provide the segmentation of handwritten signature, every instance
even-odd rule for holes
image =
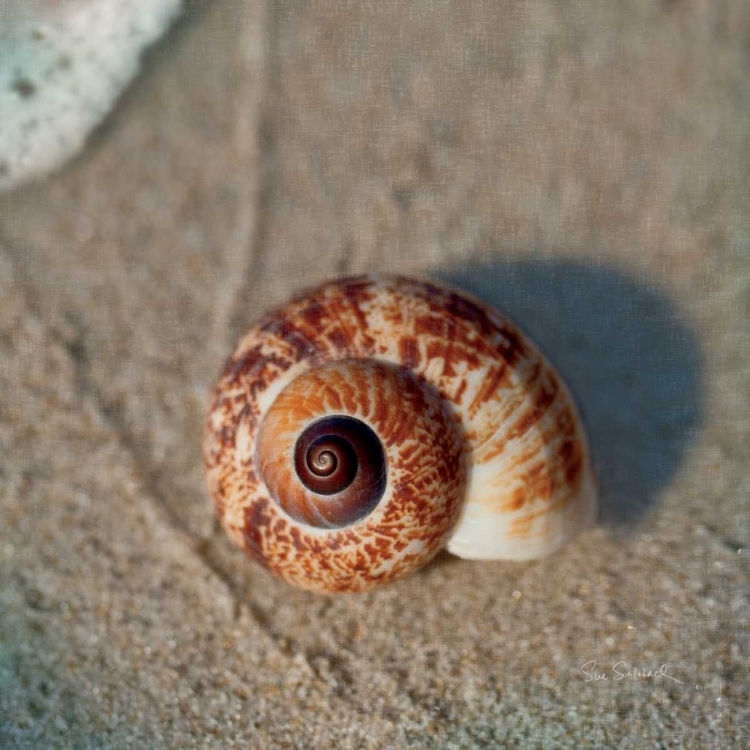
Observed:
[[[590,660],[583,664],[580,669],[585,676],[585,682],[591,682],[607,680],[618,681],[630,679],[634,680],[645,679],[653,679],[666,678],[681,684],[686,684],[668,673],[669,668],[667,664],[662,664],[656,669],[643,669],[629,666],[625,661],[619,661],[613,664],[611,668],[610,673],[597,669],[596,660]]]

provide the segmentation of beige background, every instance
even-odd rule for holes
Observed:
[[[468,1],[194,2],[180,23],[144,61],[144,72],[77,160],[47,182],[0,197],[0,745],[7,748],[238,747],[280,748],[743,747],[750,745],[748,699],[748,498],[750,494],[750,4],[745,0],[634,0],[621,3]],[[444,556],[413,578],[372,594],[335,598],[291,590],[245,559],[216,526],[203,484],[198,441],[209,388],[239,333],[267,307],[302,287],[337,274],[373,270],[416,273],[451,281],[509,312],[545,349],[569,382],[586,418],[603,491],[601,526],[552,558],[529,564],[470,563]],[[666,667],[672,677],[613,680],[612,666],[621,660],[638,669]],[[608,680],[587,683],[580,667],[592,659]]]

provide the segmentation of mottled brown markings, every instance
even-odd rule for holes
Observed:
[[[464,297],[451,292],[447,293],[443,292],[441,303],[448,315],[453,316],[457,319],[465,321],[469,323],[480,330],[481,334],[486,338],[493,336],[496,330],[496,326],[491,322],[486,312],[471,301]]]
[[[339,394],[333,389],[328,395],[328,400],[330,405],[334,410],[338,411],[342,409],[343,407]]]
[[[320,328],[327,315],[326,309],[317,299],[313,298],[306,302],[302,307],[300,313],[301,316],[308,325],[314,328]]]
[[[399,354],[402,364],[406,367],[413,370],[419,366],[420,362],[420,356],[419,345],[416,339],[411,337],[406,336],[399,339]]]
[[[484,379],[481,386],[477,391],[469,407],[469,413],[473,415],[486,403],[497,398],[497,392],[510,387],[511,383],[511,378],[510,369],[502,363],[494,367],[491,367]]]
[[[559,392],[557,382],[548,372],[546,377],[543,382],[541,389],[535,392],[535,408],[543,413],[553,403]]]
[[[290,529],[290,535],[292,539],[292,543],[295,549],[299,552],[303,552],[308,550],[308,545],[303,541],[301,533],[298,527],[292,526]]]
[[[357,332],[355,328],[350,328],[346,321],[346,310],[344,304],[334,296],[326,300],[326,307],[328,312],[327,327],[326,325],[327,336],[337,350],[337,356],[342,357],[347,356],[352,352],[356,351]]]
[[[236,432],[236,424],[228,423],[223,425],[218,433],[219,439],[219,449],[223,450],[234,441]]]
[[[539,440],[529,441],[523,451],[514,455],[514,466],[516,475],[521,475],[524,467],[534,461],[539,454],[541,448]],[[487,456],[487,461],[493,460],[496,456],[493,452]],[[502,451],[497,452],[502,454]]]
[[[290,350],[294,360],[298,362],[315,354],[320,348],[320,344],[316,336],[307,334],[295,325],[293,321],[285,317],[281,317],[280,319],[266,329],[262,329],[264,332],[272,334],[283,342]]]
[[[385,399],[380,399],[376,400],[375,407],[371,414],[371,418],[374,424],[379,425],[384,423],[388,416],[388,405]]]
[[[532,481],[529,482],[529,486],[528,493],[529,497],[535,497],[545,502],[551,498],[553,486],[548,466],[545,465],[542,472]]]
[[[323,287],[334,286],[338,286],[346,296],[354,296],[363,295],[363,298],[370,299],[372,295],[372,288],[376,282],[372,277],[366,274],[355,274],[357,275],[345,276],[333,282],[324,284]]]
[[[347,305],[343,312],[341,317],[348,317],[348,313],[352,314],[356,321],[356,329],[361,333],[361,343],[363,356],[367,355],[374,348],[374,338],[368,333],[369,329],[368,320],[361,306],[370,302],[376,297],[377,293],[373,288],[374,284],[372,279],[365,277],[359,277],[346,280],[341,285],[340,290],[342,299],[346,301]]]
[[[428,336],[436,338],[442,338],[445,325],[445,318],[437,314],[432,315],[423,315],[417,316],[414,322],[414,331],[416,336]]]
[[[558,453],[561,459],[565,464],[569,464],[573,458],[577,456],[577,451],[575,446],[571,440],[566,440],[560,449]]]
[[[455,365],[461,362],[465,362],[468,370],[475,370],[482,366],[482,361],[476,351],[476,347],[468,346],[454,339],[449,347],[441,337],[427,341],[426,352],[428,360],[443,359],[443,375],[452,378],[455,374]]]
[[[386,413],[389,413],[390,417],[387,421],[381,422],[383,433],[382,438],[385,443],[401,446],[410,434],[412,424],[409,418],[409,408],[412,404],[406,404],[400,409],[386,409]]]
[[[224,372],[224,377],[228,380],[230,385],[237,385],[253,369],[263,362],[262,349],[262,343],[257,345],[245,351],[236,359],[230,358]]]
[[[443,365],[442,376],[448,378],[456,377],[456,372],[454,368],[454,361],[453,356],[455,349],[450,343],[443,357]]]
[[[529,536],[535,521],[545,516],[550,517],[554,511],[568,504],[575,496],[574,492],[569,491],[558,495],[554,502],[549,504],[537,511],[526,514],[510,523],[509,534],[516,537],[523,538]]]
[[[419,454],[421,447],[415,440],[411,445],[402,447],[400,450],[399,455],[401,460],[406,467],[410,466],[415,458]]]
[[[390,545],[392,539],[399,536],[401,524],[391,524],[385,519],[374,529],[373,533],[385,537]]]
[[[503,442],[497,441],[490,450],[482,452],[483,462],[488,462],[502,454],[508,441],[524,438],[530,430],[540,424],[559,393],[556,382],[548,373],[543,382],[532,391],[530,395],[531,404],[523,394],[508,399],[507,409],[499,415],[499,424],[503,425],[508,423],[514,413],[519,413],[521,417],[507,429]],[[488,432],[481,443],[487,442],[494,438],[494,433]],[[534,443],[532,450],[536,452],[539,448],[538,444]]]
[[[507,433],[507,440],[518,439],[524,437],[531,428],[537,425],[544,415],[544,412],[537,407],[533,407],[524,411],[521,417]]]
[[[520,510],[525,505],[527,496],[526,488],[520,487],[515,489],[509,502],[506,506],[506,509],[512,512]]]
[[[269,501],[264,498],[258,498],[246,508],[243,534],[248,554],[265,567],[269,568],[264,549],[264,535],[272,519],[269,509]]]
[[[508,327],[502,329],[502,339],[501,348],[503,356],[506,362],[511,366],[515,365],[519,360],[528,357],[526,347],[520,335]]]
[[[335,311],[332,298],[324,289],[320,289],[316,295],[301,303],[301,308],[297,313],[289,315],[306,337],[322,341],[327,341],[329,345],[327,349],[333,358],[340,358],[348,355],[354,345],[354,337],[352,333]]]
[[[453,393],[452,401],[457,405],[461,406],[463,403],[463,396],[466,390],[468,383],[465,378],[460,381],[457,390]]]
[[[336,380],[336,384],[335,388],[341,398],[347,413],[352,414],[356,414],[358,410],[358,406],[354,389],[351,384],[341,377],[339,376]]]
[[[353,302],[358,306],[371,301],[376,296],[377,292],[375,289],[377,283],[373,278],[366,275],[361,275],[342,279],[334,283],[339,289],[341,294],[347,299]]]
[[[330,344],[331,348],[343,354],[349,350],[350,344],[349,340],[345,336],[340,329],[331,329],[333,330],[321,331],[321,335],[325,337]]]
[[[369,419],[373,405],[372,398],[377,400],[378,396],[377,389],[372,389],[364,387],[359,390],[359,400],[361,412],[362,415]]]
[[[388,307],[385,312],[385,320],[392,326],[399,328],[404,324],[404,316],[400,308],[394,306]]]
[[[544,514],[538,513],[533,514],[527,514],[513,521],[510,526],[508,534],[512,537],[527,538],[530,534],[531,528],[535,519]]]
[[[335,534],[331,534],[326,536],[326,545],[330,551],[334,551],[338,550],[341,546],[342,542],[339,535]]]
[[[565,477],[567,484],[571,487],[577,487],[580,483],[582,479],[584,463],[584,459],[580,445],[577,441],[570,440],[566,440],[561,449],[559,454],[564,467]]]
[[[361,541],[361,537],[354,531],[350,529],[343,532],[342,536],[346,541],[348,545],[354,546],[358,545]]]

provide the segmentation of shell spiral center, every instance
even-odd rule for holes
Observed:
[[[364,421],[343,415],[335,415],[317,420],[303,431],[295,445],[295,469],[300,480],[309,491],[326,496],[348,491],[353,494],[350,512],[346,513],[340,525],[346,525],[368,514],[382,496],[386,481],[386,464],[384,452],[380,441],[372,429]]]

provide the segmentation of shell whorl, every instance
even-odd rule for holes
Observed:
[[[290,583],[317,591],[361,591],[400,577],[423,565],[442,548],[459,515],[465,487],[464,455],[459,426],[434,389],[401,366],[375,360],[343,359],[300,368],[290,367],[278,381],[282,387],[266,409],[258,402],[268,391],[244,394],[248,400],[238,415],[228,453],[220,450],[216,457],[229,460],[219,477],[228,483],[219,489],[223,519],[238,542],[254,557]],[[338,468],[314,453],[319,440],[323,441],[324,452],[334,453],[355,465],[337,477]],[[338,486],[327,485],[332,476]]]
[[[443,546],[459,556],[480,559],[532,559],[556,550],[592,521],[596,504],[593,478],[584,433],[574,404],[559,375],[515,325],[495,310],[440,285],[397,277],[362,277],[331,282],[304,293],[270,313],[246,334],[223,370],[207,420],[203,446],[211,493],[226,530],[248,553],[291,583],[319,591],[359,591],[389,581],[423,564]],[[358,439],[370,430],[378,441],[358,453]],[[382,449],[383,471],[378,471],[377,445]]]
[[[365,521],[375,534],[382,515],[403,520],[402,532],[410,537],[414,513],[431,515],[429,521],[442,534],[456,519],[462,487],[461,443],[451,418],[435,395],[403,368],[375,361],[351,359],[333,362],[312,368],[295,378],[278,396],[260,424],[256,446],[256,465],[272,497],[292,519],[317,529],[340,529]],[[435,494],[435,499],[419,508],[419,492]],[[367,520],[380,507],[372,520]]]

